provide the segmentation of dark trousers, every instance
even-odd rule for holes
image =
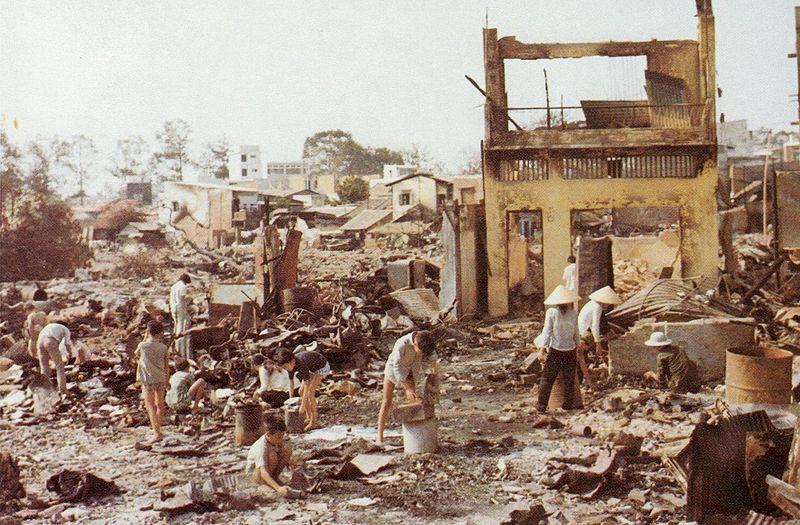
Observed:
[[[563,408],[568,409],[573,409],[574,399],[577,358],[575,350],[565,351],[550,349],[543,367],[538,396],[538,406],[541,411],[545,410],[548,404],[553,385],[561,371],[564,375],[564,401]]]

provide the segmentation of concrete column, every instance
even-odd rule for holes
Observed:
[[[543,254],[544,294],[545,298],[557,285],[562,284],[562,276],[566,261],[571,252],[571,210],[568,205],[556,207],[551,205],[542,210],[543,226]]]

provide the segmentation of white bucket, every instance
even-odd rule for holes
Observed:
[[[403,432],[404,454],[425,453],[435,453],[438,449],[438,420],[435,418],[431,418],[424,421],[415,423],[403,423]]]

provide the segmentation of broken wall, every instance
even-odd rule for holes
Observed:
[[[661,232],[656,236],[612,237],[612,256],[615,261],[624,260],[638,260],[646,263],[649,271],[656,272],[665,267],[672,267],[675,275],[681,275],[681,261],[678,255],[680,246],[680,236],[677,230],[666,230]]]
[[[717,176],[715,163],[711,160],[705,163],[698,177],[685,179],[660,178],[644,179],[598,179],[564,180],[554,169],[548,179],[511,182],[499,181],[489,174],[485,178],[486,193],[485,197],[489,278],[488,300],[490,316],[503,315],[508,312],[508,260],[505,242],[508,212],[542,210],[543,220],[543,234],[544,286],[546,291],[552,290],[560,283],[566,258],[571,252],[571,211],[577,209],[677,206],[679,210],[681,221],[680,249],[682,254],[682,276],[716,277],[718,270],[718,240],[716,206],[716,192]]]
[[[644,343],[653,331],[666,331],[668,337],[677,346],[686,352],[688,358],[696,363],[701,381],[719,380],[724,378],[725,371],[726,351],[731,348],[754,344],[754,329],[752,325],[753,319],[731,319],[713,318],[681,322],[654,322],[640,321],[621,337],[609,341],[609,352],[610,374],[617,374],[639,376],[648,371],[656,372],[658,368],[656,359],[659,349],[654,347],[647,347]]]

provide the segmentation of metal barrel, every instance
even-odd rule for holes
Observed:
[[[281,305],[283,312],[290,312],[298,307],[309,311],[312,311],[314,304],[314,300],[316,296],[316,290],[311,287],[294,287],[281,290]]]
[[[234,440],[237,445],[251,445],[264,434],[264,421],[262,407],[258,404],[246,404],[235,407],[235,421]]]
[[[752,403],[785,404],[791,403],[792,389],[791,382],[793,353],[778,348],[767,346],[749,346],[729,349],[726,353],[726,367],[725,380],[727,401],[731,403]]]

